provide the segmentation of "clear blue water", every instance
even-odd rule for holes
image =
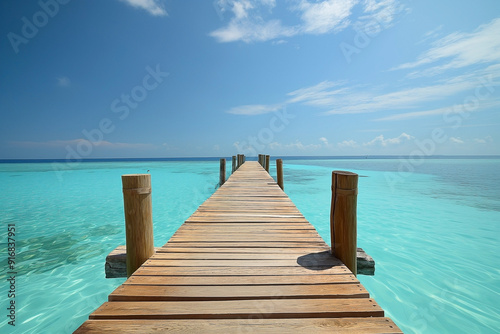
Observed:
[[[284,159],[285,191],[325,240],[329,243],[329,216],[331,193],[331,171],[341,169],[359,173],[358,218],[358,246],[363,247],[376,261],[375,277],[360,276],[361,281],[390,317],[407,333],[498,333],[500,326],[500,172],[500,159],[429,159],[420,163],[411,173],[403,162],[396,159],[372,159],[290,160]],[[0,333],[68,333],[74,331],[107,297],[125,279],[104,279],[104,257],[125,239],[121,185],[121,174],[150,172],[152,176],[155,246],[161,246],[213,191],[218,180],[218,161],[116,161],[75,164],[63,174],[54,171],[50,163],[0,163],[0,210],[1,214],[0,257],[3,264],[0,276],[1,316]],[[16,225],[16,327],[7,325],[7,224]]]

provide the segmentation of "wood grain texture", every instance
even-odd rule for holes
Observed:
[[[193,333],[218,334],[223,333],[260,333],[265,334],[288,333],[351,334],[362,334],[403,333],[391,319],[383,317],[373,318],[323,318],[309,319],[305,318],[297,319],[263,319],[259,318],[229,319],[200,319],[178,320],[158,320],[154,321],[144,320],[90,320],[84,323],[75,333],[79,334],[118,333]]]
[[[332,255],[330,248],[261,165],[257,162],[243,162],[244,157],[239,154],[235,160],[237,168],[221,187],[195,211],[163,247],[159,248],[142,266],[109,296],[109,300],[95,311],[75,333],[223,333],[244,332],[275,333],[401,333],[400,329],[388,318],[351,271],[337,258]]]

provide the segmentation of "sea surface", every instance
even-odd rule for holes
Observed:
[[[500,333],[500,158],[430,158],[413,161],[388,157],[336,158],[284,157],[285,192],[329,244],[329,218],[331,195],[331,171],[348,170],[359,174],[358,217],[358,243],[376,262],[376,276],[359,276],[360,280],[379,304],[405,333]],[[218,159],[138,160],[133,161],[117,160],[67,163],[63,162],[13,161],[0,163],[0,258],[1,262],[0,283],[0,333],[70,333],[78,328],[124,279],[105,279],[104,264],[106,255],[118,245],[125,243],[121,174],[150,172],[152,179],[155,246],[162,246],[177,229],[217,187],[219,164]],[[15,226],[15,268],[8,267],[8,226]],[[9,302],[15,300],[15,327],[8,324]],[[15,298],[9,298],[10,283],[12,268],[15,273]],[[273,160],[271,175],[276,176]]]

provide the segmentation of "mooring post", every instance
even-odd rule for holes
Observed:
[[[122,175],[123,194],[126,231],[126,255],[127,277],[131,276],[146,260],[153,255],[154,251],[152,213],[151,174],[132,174],[130,175]]]
[[[354,173],[343,171],[332,171],[332,199],[330,221],[331,243],[331,248],[332,254],[342,261],[352,272],[355,276],[357,273],[357,212],[358,175]]]
[[[283,175],[283,163],[282,159],[277,159],[276,162],[277,180],[277,182],[281,189],[284,190]]]
[[[269,173],[270,165],[270,155],[266,155],[265,158],[265,168],[268,173]]]
[[[221,186],[225,183],[226,177],[226,160],[225,158],[221,158],[220,161],[220,173],[219,186]]]
[[[236,156],[232,156],[232,170],[231,174],[235,172],[236,168]]]

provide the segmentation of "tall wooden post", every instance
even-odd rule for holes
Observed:
[[[219,186],[221,186],[225,183],[226,177],[226,159],[222,158],[220,160],[220,173]]]
[[[343,171],[332,171],[332,198],[330,222],[331,242],[332,254],[338,258],[356,275],[357,273],[357,212],[358,175],[354,173]]]
[[[266,155],[265,158],[265,168],[268,173],[269,173],[270,165],[270,155]]]
[[[236,169],[236,156],[232,156],[232,172],[230,173],[234,173]]]
[[[276,162],[277,178],[277,182],[281,189],[284,190],[283,175],[283,163],[282,159],[277,159]]]
[[[129,277],[148,259],[153,255],[154,251],[152,214],[151,174],[133,174],[131,175],[122,175],[122,179],[124,202],[124,207],[126,231],[126,253],[127,275]]]

